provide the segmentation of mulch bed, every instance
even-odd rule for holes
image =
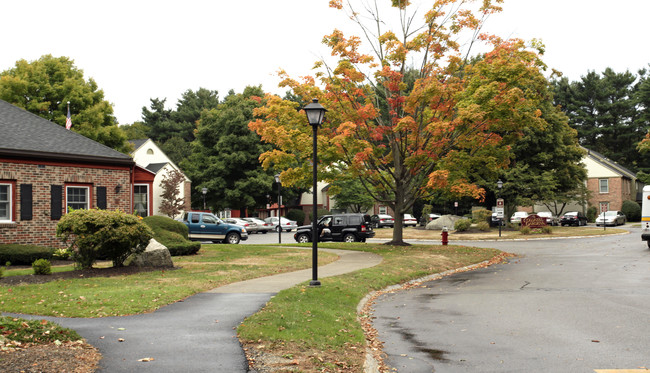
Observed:
[[[134,274],[136,273],[160,270],[162,268],[152,267],[121,267],[95,268],[53,273],[49,275],[34,275],[8,276],[0,279],[0,285],[38,284],[63,279],[83,278],[102,277],[109,277]],[[12,268],[22,268],[17,266],[12,266]],[[165,268],[165,270],[170,270],[175,268]],[[28,268],[32,267],[24,267]]]

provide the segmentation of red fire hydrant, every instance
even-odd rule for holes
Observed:
[[[445,225],[442,230],[441,237],[442,235],[442,245],[447,245],[448,243],[448,229]]]

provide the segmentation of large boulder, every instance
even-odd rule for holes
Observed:
[[[454,229],[455,222],[461,219],[465,219],[463,217],[452,215],[444,215],[439,218],[434,220],[433,220],[426,225],[425,230],[442,230],[446,226],[450,231]]]
[[[163,245],[152,238],[143,253],[131,255],[125,262],[125,266],[152,267],[173,267],[172,259],[169,251],[166,246]]]

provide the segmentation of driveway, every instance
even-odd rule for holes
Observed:
[[[497,248],[520,255],[508,263],[470,272],[450,276],[409,290],[390,293],[379,298],[375,304],[374,325],[385,344],[386,361],[393,371],[412,373],[424,372],[593,372],[597,369],[636,369],[650,366],[650,251],[640,239],[640,229],[631,228],[631,234],[593,238],[492,242],[464,242],[459,244]]]

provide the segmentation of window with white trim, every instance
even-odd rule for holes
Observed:
[[[0,184],[0,222],[7,222],[12,221],[12,184]]]
[[[609,192],[608,187],[608,179],[599,179],[599,192],[602,193],[607,193]]]
[[[85,186],[66,186],[66,210],[68,211],[71,209],[77,210],[80,209],[90,209],[89,196],[89,187]]]
[[[138,216],[144,217],[148,217],[149,205],[149,198],[148,185],[144,184],[145,185],[134,185],[134,208]]]
[[[385,206],[380,206],[379,209],[379,214],[387,214],[387,207]]]

